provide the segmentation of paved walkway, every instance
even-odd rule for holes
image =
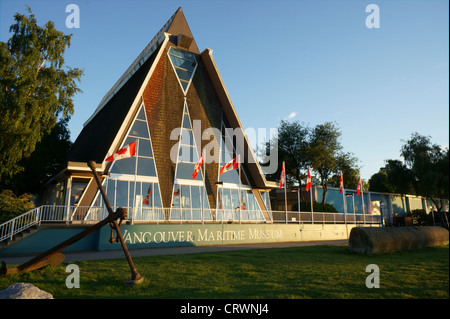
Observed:
[[[297,242],[268,243],[250,244],[219,245],[215,246],[200,246],[178,247],[153,248],[129,250],[132,257],[152,256],[163,255],[182,254],[195,253],[212,252],[231,251],[251,249],[283,248],[294,247],[314,246],[319,245],[347,245],[348,241],[346,240],[335,240],[331,241],[319,241]],[[65,256],[64,262],[73,262],[85,260],[99,260],[108,259],[125,258],[124,252],[121,248],[120,250],[104,251],[90,251],[62,252]],[[26,255],[28,256],[0,257],[0,261],[4,261],[8,265],[15,265],[22,264],[34,257],[36,255]]]

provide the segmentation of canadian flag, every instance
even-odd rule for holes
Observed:
[[[343,193],[344,188],[343,179],[342,170],[340,173],[340,188],[339,192],[340,194]]]
[[[239,166],[239,159],[238,161],[239,156],[229,162],[224,165],[221,169],[219,175],[223,174],[224,173],[238,168]]]
[[[310,167],[308,167],[308,174],[306,186],[306,191],[310,191],[308,190],[312,187],[311,176]]]
[[[359,196],[361,193],[361,177],[359,176],[358,184],[357,187],[357,191],[356,195]]]
[[[285,163],[283,160],[282,167],[280,178],[280,188],[282,188],[285,183]]]
[[[113,161],[131,157],[136,155],[136,141],[133,142],[127,145],[106,159],[106,161]]]
[[[150,205],[151,188],[151,184],[148,189],[147,194],[143,202],[143,204],[148,205]]]
[[[201,165],[203,164],[204,158],[204,151],[203,151],[200,158],[199,159],[194,168],[194,171],[192,175],[192,178],[195,180],[197,176],[200,169],[201,169]]]

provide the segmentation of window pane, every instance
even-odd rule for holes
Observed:
[[[179,208],[181,207],[180,202],[181,204],[181,186],[177,184],[174,185],[173,198],[172,207]]]
[[[146,119],[144,111],[144,107],[141,107],[141,108],[137,116],[137,119],[146,121]]]
[[[194,146],[194,141],[193,134],[191,130],[182,129],[181,134],[181,144],[184,145]]]
[[[198,186],[191,186],[192,208],[201,208],[201,195],[200,193],[203,188],[202,186],[201,188]]]
[[[154,163],[153,159],[149,158],[143,158],[139,157],[138,160],[138,164],[137,175],[148,176],[156,176],[155,166]]]
[[[240,207],[242,211],[243,210],[249,209],[249,204],[247,198],[247,192],[245,190],[241,190],[241,203]]]
[[[113,167],[111,171],[112,173],[123,174],[130,174],[135,175],[136,157],[130,157],[132,158],[127,158],[115,161]]]
[[[185,163],[183,163],[179,162],[177,166],[177,171],[176,178],[183,179],[187,179],[192,180],[192,173],[194,172],[195,164]],[[202,175],[200,170],[199,173],[197,176],[196,180],[202,180]]]
[[[70,205],[74,206],[78,205],[80,199],[88,183],[86,182],[72,182],[71,196],[70,201]]]
[[[176,68],[176,70],[178,77],[182,80],[184,80],[188,82],[190,81],[192,74],[192,72],[183,70],[181,69]]]
[[[138,156],[153,157],[153,156],[151,148],[150,140],[139,139],[138,144],[138,150],[137,152]]]
[[[154,207],[158,207],[162,208],[162,204],[160,195],[159,188],[158,184],[153,183],[153,190],[154,194],[153,195]]]
[[[182,198],[181,199],[181,203],[183,208],[189,208],[191,207],[190,192],[190,186],[188,185],[182,185],[181,188],[181,194]]]
[[[147,127],[147,123],[143,121],[136,120],[132,128],[129,133],[129,136],[133,136],[140,137],[149,138],[148,130]]]
[[[151,183],[142,183],[142,206],[145,207],[152,207],[153,205],[153,192],[152,188],[153,184]]]
[[[231,199],[230,189],[223,189],[223,205],[225,209],[230,209],[232,208],[232,204]]]
[[[106,190],[107,196],[111,206],[112,206],[113,210],[116,210],[114,209],[115,205],[115,197],[116,185],[116,181],[114,180],[108,179],[107,181],[107,185]],[[99,196],[100,200],[101,199],[102,206],[105,206],[103,198],[100,193]]]
[[[128,181],[122,181],[118,180],[117,182],[116,201],[116,207],[128,207]]]
[[[190,129],[191,129],[191,126],[189,117],[186,113],[183,118],[183,128]]]
[[[137,193],[139,192],[134,193],[135,184],[139,184],[134,182],[129,182],[129,200],[128,202],[130,207],[137,207],[141,206],[138,199],[141,196]],[[140,190],[140,185],[137,185],[137,191],[139,190]]]
[[[179,153],[179,156],[178,161],[180,162],[184,162],[195,163],[198,161],[197,152],[195,148],[193,147],[182,145],[181,145]]]

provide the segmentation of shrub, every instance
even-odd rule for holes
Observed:
[[[410,215],[412,218],[413,225],[418,226],[432,225],[432,223],[430,215],[427,215],[426,211],[423,209],[416,209],[411,211]]]
[[[0,224],[5,222],[30,210],[36,207],[32,201],[34,197],[30,194],[24,194],[20,196],[16,196],[11,190],[3,190],[0,194]]]

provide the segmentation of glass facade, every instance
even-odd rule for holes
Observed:
[[[128,212],[128,218],[135,220],[164,220],[164,212],[159,187],[153,155],[152,145],[143,104],[142,104],[132,125],[121,147],[130,143],[136,140],[136,156],[115,161],[110,168],[110,176],[104,180],[103,185],[110,203],[114,212],[119,207],[127,208]],[[104,207],[103,199],[99,193],[94,202],[94,206]]]
[[[177,159],[175,178],[170,213],[170,220],[211,220],[212,217],[204,185],[203,172],[203,166],[195,179],[191,178],[199,158],[192,129],[191,121],[186,103],[185,103],[182,118],[182,124],[179,141],[179,149]]]
[[[236,221],[255,221],[264,220],[264,217],[253,192],[249,184],[246,174],[240,164],[238,169],[231,170],[219,175],[219,182],[222,182],[218,189],[217,208],[217,220]],[[237,156],[233,142],[233,139],[228,130],[225,129],[224,123],[222,123],[222,136],[220,150],[220,162],[219,169],[227,163]]]
[[[200,155],[195,139],[188,107],[185,101],[183,108],[183,112],[180,116],[181,124],[171,204],[170,207],[163,207],[154,157],[151,138],[144,106],[142,104],[120,148],[126,145],[136,141],[136,155],[132,157],[114,161],[109,169],[110,175],[102,182],[113,210],[121,206],[128,208],[128,219],[145,221],[152,220],[160,221],[168,219],[171,221],[184,220],[200,221],[207,220],[260,221],[264,219],[261,209],[244,171],[239,168],[220,175],[218,181],[223,183],[218,187],[216,209],[213,213],[210,207],[204,180],[204,168],[203,166],[194,180],[192,176]],[[191,82],[197,66],[196,55],[172,46],[167,53],[185,95]],[[222,136],[219,168],[234,158],[236,153],[235,148],[231,142],[233,138],[222,123]],[[92,205],[104,207],[103,199],[98,193]],[[262,193],[268,196],[262,201],[269,205],[268,193]]]
[[[176,73],[181,86],[184,92],[186,93],[189,86],[191,80],[195,72],[197,65],[196,57],[193,53],[183,50],[177,48],[171,47],[168,52],[170,60],[174,69]]]

